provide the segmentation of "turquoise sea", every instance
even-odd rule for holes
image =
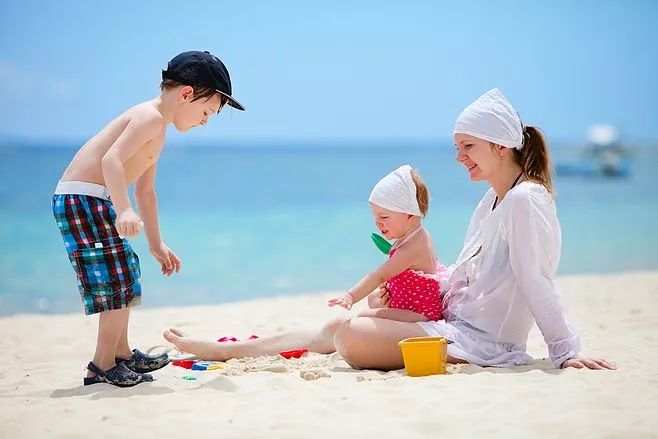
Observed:
[[[161,156],[157,184],[163,238],[184,262],[181,274],[165,279],[149,254],[143,234],[131,241],[142,260],[144,303],[146,307],[210,303],[347,288],[384,259],[368,238],[375,230],[367,202],[369,192],[379,178],[405,162],[419,169],[431,189],[432,203],[425,224],[433,236],[439,256],[446,265],[452,263],[459,252],[472,211],[487,188],[486,183],[471,184],[463,167],[455,161],[453,147],[446,142],[340,142],[311,144],[299,143],[167,146]],[[51,213],[51,193],[76,149],[53,145],[7,145],[0,147],[0,315],[28,312],[82,312],[73,272]],[[558,212],[563,230],[563,247],[560,274],[603,273],[658,268],[658,148],[645,148],[635,151],[631,159],[631,176],[623,179],[556,177]],[[556,146],[553,153],[555,162],[575,157],[571,148]]]

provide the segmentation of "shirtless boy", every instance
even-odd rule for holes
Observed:
[[[152,356],[130,348],[127,335],[130,307],[141,304],[140,261],[125,238],[137,236],[143,229],[152,255],[160,265],[163,275],[168,276],[180,270],[181,261],[161,238],[158,221],[156,192],[154,186],[158,159],[163,148],[167,125],[172,124],[181,132],[206,124],[210,115],[218,113],[226,104],[240,110],[245,108],[233,98],[229,72],[220,60],[208,52],[191,51],[182,53],[171,60],[162,74],[161,93],[156,98],[132,107],[112,121],[93,137],[77,152],[58,184],[53,197],[53,212],[64,241],[69,258],[77,275],[78,286],[86,315],[99,313],[98,335],[94,357],[87,367],[88,373],[83,385],[103,382],[122,387],[126,387],[153,380],[149,373],[168,365],[167,354]],[[133,209],[127,190],[133,182],[137,211]]]

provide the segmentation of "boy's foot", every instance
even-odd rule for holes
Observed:
[[[121,363],[108,370],[104,371],[99,368],[91,361],[86,368],[97,375],[84,378],[83,381],[84,386],[99,383],[106,383],[121,387],[130,387],[146,381],[153,381],[151,376],[150,380],[142,374],[134,372],[127,368],[125,364]]]
[[[156,355],[148,355],[134,348],[133,354],[130,358],[124,359],[115,358],[116,364],[125,364],[127,368],[135,372],[143,374],[147,372],[151,372],[162,368],[169,364],[169,359],[167,353]]]

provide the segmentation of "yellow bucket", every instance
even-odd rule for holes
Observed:
[[[443,337],[415,337],[405,339],[399,342],[402,352],[405,367],[408,376],[416,377],[446,373],[447,353],[447,339]]]

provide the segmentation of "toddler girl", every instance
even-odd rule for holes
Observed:
[[[427,213],[429,205],[429,192],[419,174],[408,165],[403,165],[379,181],[372,191],[369,200],[377,228],[387,240],[396,239],[390,251],[388,260],[374,271],[368,274],[342,296],[329,300],[329,306],[340,305],[349,310],[357,302],[365,297],[381,284],[386,282],[390,298],[387,308],[371,309],[361,312],[359,317],[375,317],[408,322],[433,321],[441,319],[440,276],[446,272],[446,268],[439,264],[430,235],[423,227],[421,220]]]

